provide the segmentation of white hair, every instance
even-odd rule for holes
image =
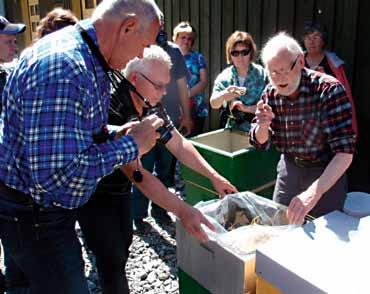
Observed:
[[[303,50],[299,44],[295,39],[285,32],[280,32],[274,36],[269,39],[262,50],[261,54],[261,58],[264,65],[266,66],[267,63],[272,59],[280,52],[285,50],[296,56],[302,54],[303,54]]]
[[[152,61],[156,61],[166,66],[170,70],[172,66],[171,58],[160,46],[152,45],[146,48],[145,47],[143,54],[143,58],[135,58],[129,61],[126,66],[124,70],[124,74],[127,78],[132,72],[145,73]]]
[[[160,10],[156,3],[152,0],[103,0],[96,8],[93,13],[91,17],[92,21],[94,22],[99,19],[107,19],[112,20],[123,21],[130,17],[136,16],[139,19],[141,32],[143,31],[156,19],[159,23],[163,14]]]

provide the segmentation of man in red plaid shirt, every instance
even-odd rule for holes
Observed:
[[[356,134],[352,126],[355,118],[352,111],[353,106],[347,96],[343,85],[333,77],[305,68],[303,51],[296,40],[285,33],[279,33],[267,42],[262,52],[262,59],[266,67],[270,82],[265,89],[257,106],[256,121],[250,132],[251,143],[258,148],[267,149],[273,144],[282,154],[277,169],[278,175],[273,198],[278,202],[288,206],[287,216],[291,223],[303,223],[304,219],[307,214],[318,217],[334,210],[342,210],[346,194],[347,182],[345,172],[351,163],[355,149]]]

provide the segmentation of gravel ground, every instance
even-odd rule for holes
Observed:
[[[178,283],[176,253],[175,227],[175,223],[168,226],[158,225],[153,218],[149,217],[145,219],[152,227],[151,232],[144,236],[137,235],[134,230],[134,235],[133,242],[130,249],[130,253],[128,262],[126,266],[126,272],[130,288],[132,294],[138,294],[142,293],[149,294],[175,294],[179,293]],[[86,275],[88,278],[88,282],[91,292],[97,294],[102,294],[99,283],[93,255],[83,246],[83,255],[85,262]],[[80,239],[82,244],[84,239]],[[79,232],[79,227],[76,231]]]

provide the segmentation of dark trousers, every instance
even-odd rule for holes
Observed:
[[[122,195],[114,197],[112,193],[95,193],[89,201],[84,206],[79,209],[78,220],[85,240],[88,248],[92,251],[96,259],[96,264],[102,289],[104,294],[122,294],[129,293],[129,289],[125,271],[125,267],[129,254],[129,248],[132,242],[133,233],[132,230],[131,204],[130,195]]]
[[[293,197],[297,196],[308,188],[314,181],[320,177],[326,167],[327,166],[313,167],[307,167],[299,166],[289,157],[283,154],[282,154],[276,170],[278,174],[275,187],[273,199],[277,202],[288,206]],[[342,211],[347,191],[347,179],[345,174],[336,183],[336,184],[324,194],[316,205],[309,214],[315,217],[319,217],[335,210]]]
[[[171,179],[174,175],[174,171],[171,171],[171,164],[173,156],[167,149],[164,145],[158,143],[151,151],[144,155],[141,159],[142,164],[144,168],[151,172],[154,170],[159,180],[167,187],[171,186]],[[132,204],[133,218],[136,219],[142,219],[148,216],[149,199],[143,194],[133,185],[133,194],[132,192],[133,200]],[[163,209],[152,202],[152,208],[161,210]]]
[[[89,293],[86,279],[84,273],[84,263],[82,257],[80,244],[75,231],[76,211],[57,208],[44,208],[35,204],[29,196],[0,184],[0,236],[5,250],[15,264],[24,274],[29,284],[29,294],[48,294],[52,293],[69,294],[85,294]]]

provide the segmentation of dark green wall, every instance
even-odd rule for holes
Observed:
[[[346,71],[354,90],[358,111],[370,118],[370,113],[364,109],[370,109],[368,95],[370,84],[365,82],[370,62],[365,58],[370,45],[370,20],[368,16],[370,2],[366,0],[156,0],[165,15],[166,29],[171,37],[173,28],[180,20],[190,20],[197,30],[199,37],[195,44],[195,48],[204,54],[209,65],[210,77],[209,90],[216,76],[225,66],[225,51],[224,46],[227,36],[237,29],[247,31],[253,35],[259,49],[269,37],[280,30],[285,30],[300,40],[303,29],[304,20],[318,20],[327,26],[329,33],[329,48],[335,51],[346,63]],[[211,119],[210,128],[217,127],[217,114],[213,111]]]
[[[215,78],[220,71],[225,67],[224,46],[227,36],[237,29],[247,31],[252,34],[259,49],[268,38],[279,30],[285,30],[300,40],[304,22],[308,20],[318,20],[328,28],[329,34],[328,48],[335,51],[346,63],[346,71],[351,84],[357,110],[360,134],[358,144],[358,150],[349,173],[350,177],[350,186],[352,190],[362,190],[370,192],[370,137],[367,133],[370,122],[370,21],[369,13],[370,9],[370,1],[366,0],[157,0],[158,4],[164,13],[168,33],[172,37],[172,29],[179,21],[188,20],[193,24],[200,34],[194,48],[204,54],[209,66],[209,86],[207,90],[208,98]],[[208,129],[215,129],[218,125],[218,111],[211,111]]]

